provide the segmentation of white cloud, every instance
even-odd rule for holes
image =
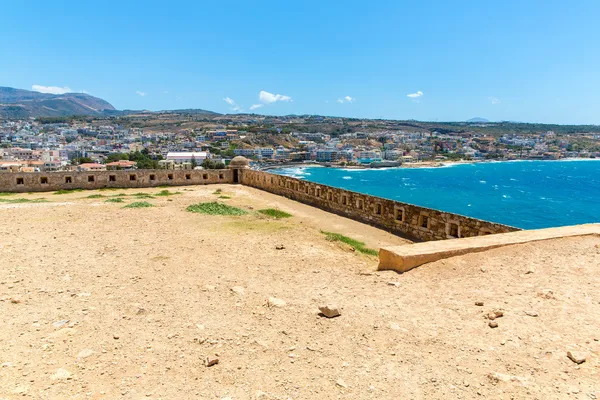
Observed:
[[[259,100],[264,103],[269,104],[281,101],[286,102],[292,101],[292,98],[289,96],[277,94],[273,94],[265,91],[260,91],[259,96]]]
[[[488,98],[488,99],[491,103],[492,104],[494,105],[500,103],[500,100],[498,98],[491,96],[489,97]]]
[[[425,94],[421,91],[417,91],[416,93],[412,93],[407,95],[407,97],[414,99],[418,98],[423,96]]]
[[[137,94],[142,97],[146,96],[146,92],[140,91],[136,91],[136,95]]]
[[[252,104],[254,105],[250,106],[250,110],[254,110],[260,108],[264,106],[263,104]]]
[[[35,91],[43,93],[54,94],[63,94],[73,92],[69,87],[42,86],[43,85],[32,85],[32,90]]]
[[[346,103],[351,103],[356,100],[350,96],[345,96],[345,97],[338,99],[337,98],[337,102],[341,104]]]
[[[239,112],[243,111],[243,108],[237,104],[234,100],[228,97],[223,98],[223,100],[231,106],[231,110],[235,112]]]

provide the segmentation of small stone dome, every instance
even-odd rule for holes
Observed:
[[[249,160],[246,158],[242,156],[236,156],[230,161],[229,168],[245,168],[249,167]]]

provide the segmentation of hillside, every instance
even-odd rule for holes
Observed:
[[[84,93],[68,93],[60,95],[56,95],[6,87],[0,87],[0,117],[9,118],[46,117],[54,117],[76,115],[88,115],[97,116],[115,113],[117,111],[111,104],[104,100]]]

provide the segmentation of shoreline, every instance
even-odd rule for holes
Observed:
[[[398,166],[386,167],[354,166],[356,165],[349,166],[333,165],[325,163],[287,163],[280,165],[270,165],[256,168],[259,170],[265,171],[277,169],[294,168],[328,168],[352,170],[377,170],[400,169],[438,168],[450,167],[460,165],[491,163],[533,162],[571,162],[600,161],[600,158],[564,158],[560,159],[539,160],[529,159],[505,160],[468,160],[454,161],[425,161],[408,163],[404,163]]]

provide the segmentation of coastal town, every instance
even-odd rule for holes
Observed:
[[[553,160],[569,158],[600,158],[600,132],[576,132],[568,133],[543,130],[524,133],[499,130],[497,124],[485,122],[464,123],[452,129],[389,120],[368,120],[306,116],[275,117],[239,114],[235,115],[198,116],[168,113],[148,113],[120,118],[54,118],[0,119],[0,172],[28,172],[74,170],[89,171],[159,168],[171,169],[222,168],[235,156],[240,155],[252,160],[255,167],[310,163],[332,166],[377,167],[401,166],[413,167],[439,165],[445,162],[498,160]]]

